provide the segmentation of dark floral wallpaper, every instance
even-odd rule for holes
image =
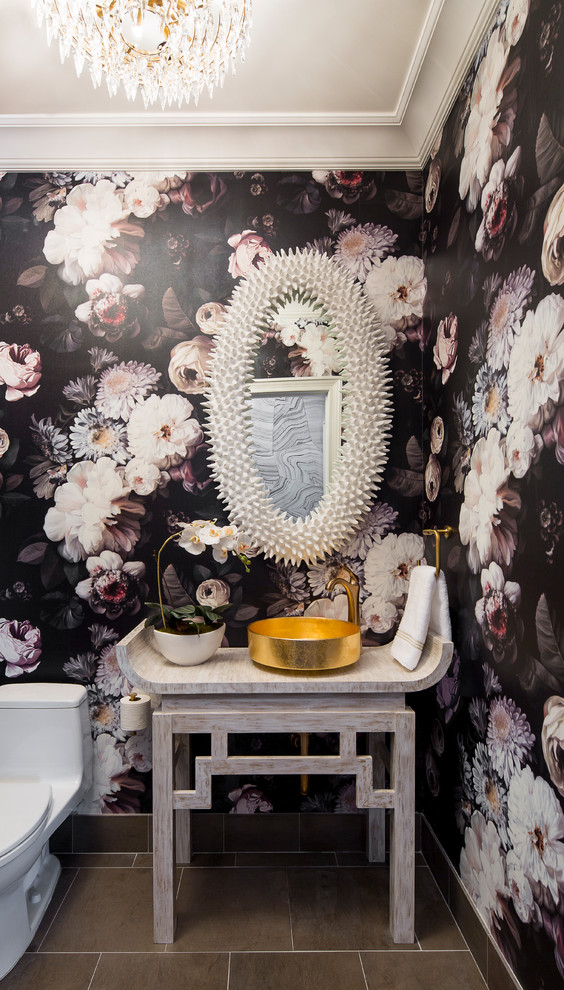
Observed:
[[[116,663],[115,643],[144,617],[144,602],[156,598],[154,552],[181,523],[200,518],[228,522],[210,477],[204,406],[206,379],[224,309],[235,286],[275,251],[299,248],[328,253],[359,282],[380,313],[389,344],[394,388],[393,438],[385,481],[360,531],[333,557],[314,566],[293,566],[255,557],[248,575],[234,556],[218,564],[210,553],[194,558],[173,545],[167,561],[168,588],[195,597],[229,592],[231,607],[225,614],[229,645],[246,645],[246,624],[255,617],[301,614],[311,609],[331,613],[344,607],[344,595],[328,596],[325,585],[343,560],[361,577],[364,641],[375,644],[391,639],[400,619],[411,569],[423,553],[420,512],[423,479],[422,420],[423,303],[427,285],[421,245],[433,227],[423,223],[423,174],[343,172],[197,174],[181,170],[177,173],[78,173],[4,174],[0,181],[0,674],[3,679],[77,682],[87,686],[95,751],[95,783],[79,810],[89,813],[130,813],[151,810],[149,733],[126,736],[119,726],[119,699],[128,687]],[[308,794],[300,795],[296,778],[215,780],[214,810],[236,813],[283,811],[354,811],[354,788],[348,779],[312,778]],[[324,375],[335,371],[335,343],[324,324],[307,320],[303,325],[270,327],[257,351],[256,372],[260,377]],[[337,740],[314,735],[310,751],[332,752]],[[267,745],[261,737],[237,739],[237,745],[256,751]],[[295,738],[279,737],[274,744],[280,751],[300,745]]]
[[[425,812],[456,865],[482,919],[526,988],[555,988],[564,980],[564,647],[562,600],[564,588],[564,153],[564,4],[548,0],[505,1],[473,64],[428,169],[425,198],[428,347],[425,354],[425,476],[427,504],[434,521],[459,527],[459,539],[445,546],[444,557],[452,607],[455,659],[449,674],[436,689],[434,711],[428,706],[420,722],[420,752],[426,769]]]

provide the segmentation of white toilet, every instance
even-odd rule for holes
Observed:
[[[14,683],[0,686],[0,980],[15,965],[31,941],[53,893],[61,869],[59,861],[49,852],[49,837],[81,800],[92,780],[92,744],[86,691],[84,687],[70,684]]]

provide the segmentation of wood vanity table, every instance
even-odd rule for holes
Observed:
[[[119,666],[133,686],[163,698],[160,707],[153,712],[153,780],[154,938],[157,943],[173,943],[175,928],[175,855],[182,861],[190,861],[190,810],[210,808],[212,775],[343,774],[356,776],[357,807],[369,809],[367,851],[370,862],[384,859],[384,809],[391,809],[390,852],[390,929],[394,943],[409,943],[414,941],[414,915],[415,715],[405,703],[405,695],[436,684],[446,672],[452,656],[453,644],[429,633],[418,668],[410,673],[392,659],[389,646],[366,648],[353,666],[317,674],[283,672],[256,666],[245,648],[220,649],[209,661],[194,667],[177,666],[165,660],[151,645],[152,630],[140,624],[116,646]],[[339,755],[326,756],[228,756],[228,734],[253,732],[328,732],[340,734]],[[190,781],[187,754],[188,735],[198,733],[211,734],[211,756],[196,757],[194,781]],[[367,733],[367,753],[357,755],[357,733]],[[385,733],[391,738],[389,755],[383,744]],[[385,786],[385,764],[389,773],[389,786]]]

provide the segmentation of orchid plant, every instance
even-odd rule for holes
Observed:
[[[177,633],[199,634],[217,627],[222,621],[222,613],[230,607],[228,585],[220,580],[203,582],[210,587],[198,589],[196,596],[197,601],[175,607],[165,604],[163,597],[163,583],[167,587],[161,572],[161,556],[167,545],[174,541],[188,553],[197,556],[212,548],[212,555],[217,562],[224,563],[230,553],[238,557],[247,572],[250,568],[250,557],[254,552],[234,525],[218,526],[215,520],[193,520],[171,535],[163,543],[156,554],[158,602],[145,602],[147,606],[155,611],[145,621],[146,626],[154,625],[160,620],[162,630]]]

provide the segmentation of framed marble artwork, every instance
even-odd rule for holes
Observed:
[[[292,519],[306,519],[318,506],[323,496],[327,492],[340,449],[342,380],[337,377],[310,378],[286,378],[255,380],[250,386],[252,456],[273,505]]]

